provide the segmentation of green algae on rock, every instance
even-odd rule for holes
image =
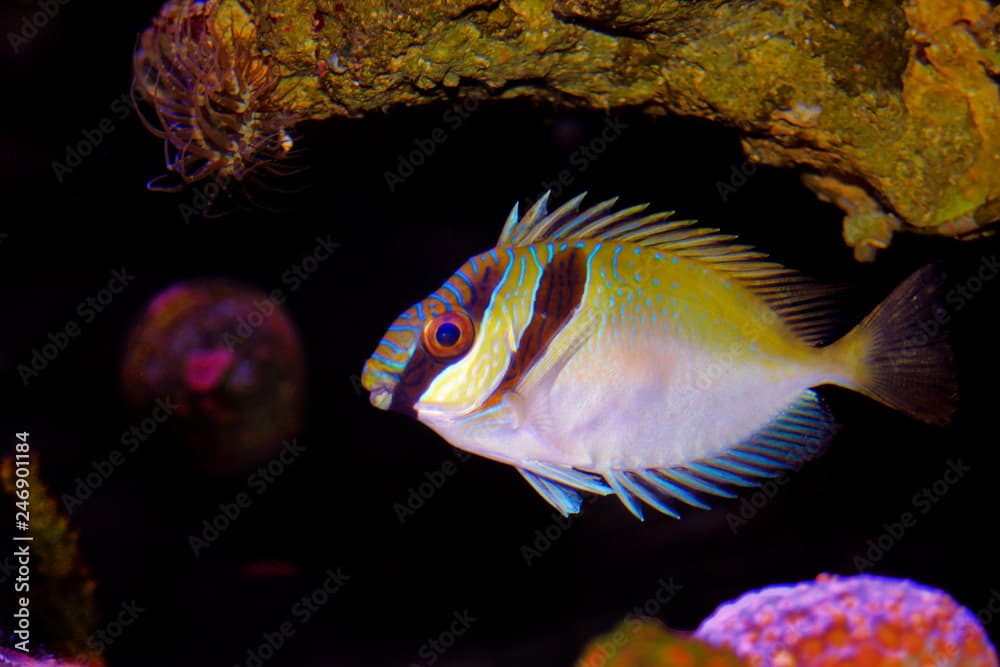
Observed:
[[[38,474],[38,462],[32,457],[29,477],[17,475],[14,454],[0,458],[0,496],[13,507],[15,499],[20,499],[18,480],[29,479],[31,540],[30,545],[32,576],[30,583],[30,597],[32,648],[43,643],[46,649],[85,663],[90,667],[102,667],[105,663],[94,639],[99,621],[95,598],[96,583],[80,560],[77,532],[69,527],[69,518],[60,512],[55,498],[51,496]],[[5,664],[4,656],[0,654],[0,664]]]
[[[751,161],[802,170],[807,187],[844,210],[844,238],[861,260],[869,260],[901,230],[957,237],[976,235],[1000,216],[1000,36],[1000,9],[983,0],[771,0],[751,3],[728,0],[430,0],[413,4],[390,0],[244,0],[257,29],[259,49],[282,66],[286,109],[295,118],[357,117],[470,96],[478,100],[528,97],[561,107],[644,110],[651,113],[701,117],[739,130]],[[218,11],[237,0],[212,0]]]

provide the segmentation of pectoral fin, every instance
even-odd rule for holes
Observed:
[[[521,474],[535,490],[561,513],[564,517],[579,512],[581,501],[580,493],[565,485],[555,482],[548,478],[537,475],[522,468],[517,468]]]
[[[536,461],[526,461],[517,469],[537,492],[565,516],[579,512],[581,500],[579,490],[605,495],[614,491],[597,475],[577,470],[573,468],[548,464]]]

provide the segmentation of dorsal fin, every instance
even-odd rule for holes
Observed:
[[[618,198],[608,199],[580,212],[579,207],[586,193],[578,195],[549,214],[547,206],[550,193],[546,191],[521,218],[517,203],[511,210],[497,243],[497,247],[530,245],[555,240],[562,242],[593,240],[625,242],[656,249],[666,253],[705,264],[743,285],[765,300],[806,343],[817,345],[828,342],[829,334],[835,325],[833,297],[839,289],[820,285],[796,272],[768,259],[766,254],[748,245],[735,243],[737,237],[709,227],[698,227],[696,220],[667,221],[674,211],[645,214],[647,203],[611,212]]]

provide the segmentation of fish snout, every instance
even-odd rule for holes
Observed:
[[[361,385],[370,392],[370,402],[374,407],[384,410],[389,410],[392,401],[393,391],[398,382],[398,378],[389,373],[374,367],[372,360],[367,360],[362,374]]]
[[[377,408],[384,410],[388,410],[391,404],[392,398],[392,393],[386,386],[377,386],[370,391],[370,403]]]

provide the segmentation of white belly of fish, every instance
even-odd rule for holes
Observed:
[[[590,470],[665,468],[716,455],[750,437],[783,411],[808,388],[826,381],[814,370],[776,362],[741,358],[704,351],[670,336],[609,336],[594,345],[585,345],[567,362],[553,383],[537,389],[549,395],[525,396],[530,425],[544,442],[547,457],[562,457],[550,462]]]

